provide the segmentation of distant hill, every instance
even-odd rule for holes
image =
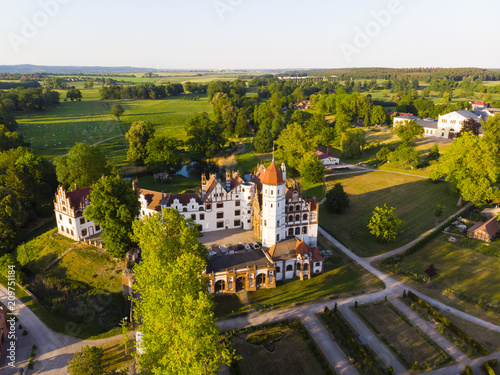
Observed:
[[[158,71],[157,69],[147,68],[131,67],[127,66],[119,67],[86,66],[49,66],[39,65],[23,64],[21,65],[0,65],[0,73],[47,73],[76,74],[80,73],[93,74],[116,73],[152,72]]]

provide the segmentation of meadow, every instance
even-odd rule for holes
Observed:
[[[341,215],[329,213],[325,206],[321,206],[319,219],[320,225],[337,238],[356,254],[364,257],[376,255],[399,247],[411,241],[433,227],[435,223],[434,209],[438,203],[445,208],[441,219],[448,217],[457,210],[458,196],[450,193],[447,184],[441,182],[435,183],[425,179],[413,176],[379,171],[367,172],[343,174],[328,177],[327,182],[330,188],[336,183],[341,182],[350,199],[350,207]],[[367,225],[375,206],[381,206],[385,204],[396,209],[395,214],[403,221],[403,227],[393,243],[380,243],[370,234]]]

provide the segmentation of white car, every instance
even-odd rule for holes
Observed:
[[[226,246],[222,245],[220,245],[219,248],[222,254],[227,254],[228,252],[228,250]]]

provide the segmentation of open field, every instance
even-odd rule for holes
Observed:
[[[267,309],[278,309],[296,306],[309,302],[318,302],[322,300],[329,300],[333,298],[377,291],[384,289],[384,284],[379,280],[359,266],[355,264],[347,257],[322,236],[319,236],[318,243],[319,250],[330,250],[335,254],[325,260],[325,272],[308,279],[301,280],[295,279],[284,282],[278,282],[277,288],[271,289],[261,289],[254,292],[248,292],[248,297],[250,302],[255,308],[260,310]]]
[[[375,172],[347,174],[329,177],[327,181],[330,187],[340,181],[350,198],[350,206],[344,214],[340,215],[329,213],[323,204],[321,208],[320,224],[359,256],[371,256],[395,249],[414,239],[435,225],[434,207],[438,204],[445,205],[445,211],[441,218],[447,217],[457,210],[456,204],[459,198],[449,192],[447,184],[443,183],[434,183],[424,179],[406,175],[375,171]],[[379,243],[369,232],[367,224],[375,207],[386,204],[390,207],[395,207],[397,216],[404,221],[402,232],[397,236],[396,241],[389,243]]]
[[[242,375],[281,374],[293,375],[306,374],[321,374],[325,373],[314,354],[304,340],[300,333],[295,330],[288,327],[276,327],[238,335],[233,337],[232,346],[242,358],[238,363]],[[246,342],[247,338],[265,334],[269,335],[274,334],[284,334],[284,337],[278,342],[274,343],[275,347],[275,351],[269,351],[261,345],[256,345]]]
[[[62,102],[59,106],[48,109],[40,113],[32,113],[18,117],[19,130],[38,154],[51,158],[57,155],[66,154],[76,141],[94,144],[114,137],[123,136],[128,130],[133,121],[148,121],[152,123],[158,135],[170,135],[180,139],[186,139],[186,134],[184,128],[185,123],[196,112],[210,111],[210,105],[204,96],[198,100],[183,100],[178,97],[174,97],[161,100],[133,100],[99,101],[96,89],[82,91],[83,100],[79,102]],[[121,104],[125,111],[119,121],[109,113],[113,104]],[[115,140],[114,147],[118,144]]]
[[[500,248],[500,241],[489,246],[480,241],[466,238],[462,239],[455,243],[447,241],[449,235],[443,234],[429,242],[413,254],[403,257],[397,266],[403,267],[411,272],[422,274],[431,263],[437,268],[438,272],[431,280],[433,284],[439,285],[443,288],[450,288],[471,297],[482,299],[496,305],[500,305],[500,258],[485,254],[485,252],[493,251],[493,247]]]
[[[429,342],[430,338],[424,337],[422,332],[416,327],[410,324],[406,321],[395,311],[393,306],[388,303],[380,303],[361,305],[355,310],[363,319],[380,339],[390,348],[408,369],[416,370],[431,369],[438,367],[451,362],[451,358],[440,349],[436,348],[435,343]]]

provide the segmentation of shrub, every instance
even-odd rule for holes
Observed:
[[[426,274],[430,277],[432,277],[436,275],[437,274],[437,270],[433,264],[430,264],[428,268],[425,271]]]

